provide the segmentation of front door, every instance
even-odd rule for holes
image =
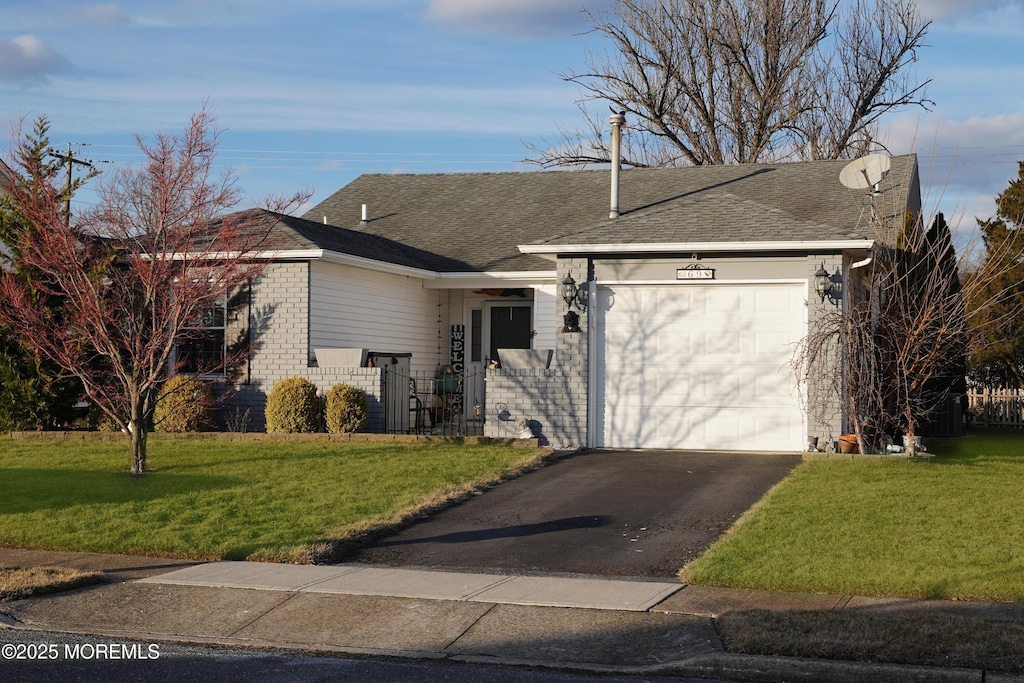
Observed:
[[[471,321],[468,327],[466,374],[466,403],[467,419],[483,419],[485,415],[484,370],[492,360],[499,358],[498,349],[512,348],[531,349],[533,336],[533,313],[532,302],[527,300],[511,302],[507,301],[479,301],[471,303],[467,318]]]

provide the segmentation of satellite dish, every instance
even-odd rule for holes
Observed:
[[[865,156],[851,162],[841,171],[839,179],[844,186],[851,189],[866,189],[873,188],[877,191],[877,185],[888,173],[891,166],[890,159],[887,155],[879,153]]]

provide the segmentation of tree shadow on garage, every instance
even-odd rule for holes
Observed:
[[[782,416],[777,409],[799,398],[790,363],[797,339],[784,344],[772,340],[785,334],[775,316],[749,308],[756,303],[740,287],[729,284],[712,286],[678,284],[655,287],[612,286],[598,290],[596,336],[593,352],[597,354],[594,417],[598,442],[606,447],[685,448],[762,451],[778,449],[780,438],[765,444],[754,416],[756,411],[767,411],[765,417]],[[802,432],[796,404],[785,422],[771,418],[768,423],[789,424],[791,444],[781,450],[799,450],[803,439],[792,435],[793,428]],[[709,320],[701,316],[711,307],[715,310]],[[771,342],[763,349],[761,335]]]

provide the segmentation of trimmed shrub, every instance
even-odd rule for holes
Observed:
[[[210,386],[201,380],[191,376],[179,374],[172,377],[163,383],[154,411],[154,430],[162,432],[195,432],[212,430],[214,423],[214,396]]]
[[[368,419],[368,405],[366,391],[341,383],[333,386],[327,395],[326,418],[328,430],[332,433],[342,433],[359,432],[365,429]]]
[[[306,378],[295,376],[280,380],[274,384],[268,396],[265,411],[267,433],[311,433],[320,431],[323,420],[323,401],[317,394],[317,387]]]

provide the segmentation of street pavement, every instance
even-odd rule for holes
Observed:
[[[432,569],[395,568],[355,564],[321,566],[234,562],[198,563],[158,558],[0,549],[0,566],[69,566],[103,571],[109,581],[92,587],[0,605],[0,626],[12,629],[83,634],[134,642],[190,643],[463,662],[550,667],[582,671],[752,681],[1024,681],[1024,677],[967,670],[727,654],[714,629],[713,618],[731,610],[852,610],[954,614],[970,617],[1024,621],[1023,605],[886,599],[708,588],[671,582],[583,576],[451,572]]]

